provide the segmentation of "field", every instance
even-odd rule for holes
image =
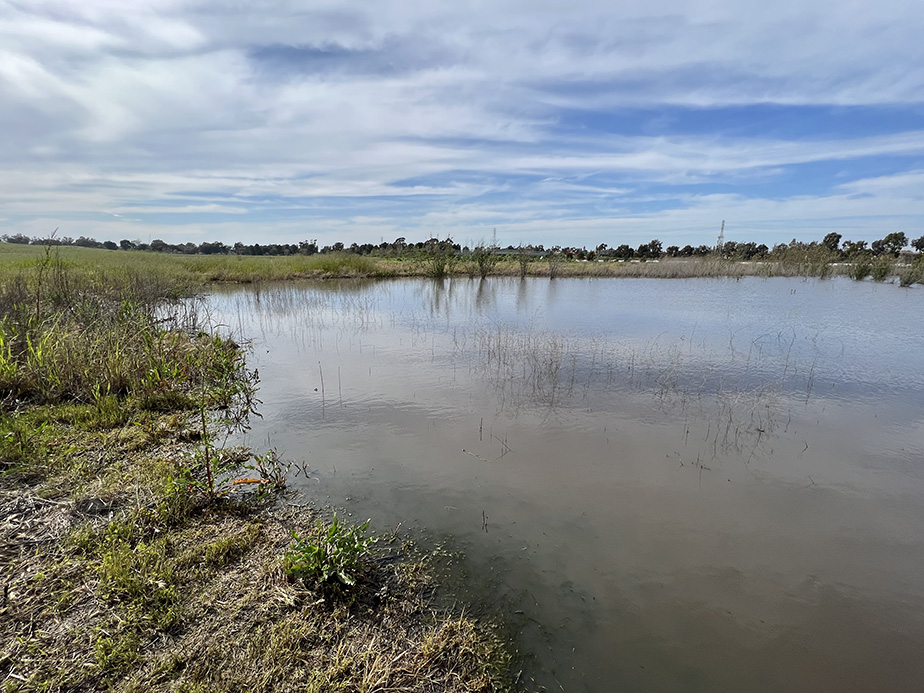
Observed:
[[[139,251],[114,251],[61,245],[50,250],[58,262],[78,269],[156,277],[186,288],[213,282],[247,283],[295,279],[365,277],[372,278],[423,276],[515,276],[669,278],[770,276],[797,276],[826,277],[844,275],[859,279],[871,278],[881,281],[895,276],[905,285],[921,281],[924,263],[903,261],[884,256],[856,262],[841,261],[822,249],[789,251],[777,259],[745,262],[714,256],[687,258],[665,258],[649,261],[588,261],[568,260],[561,256],[539,257],[496,256],[487,259],[472,255],[447,256],[438,254],[409,253],[400,257],[381,257],[339,253],[281,256],[211,255],[186,255]],[[0,271],[6,274],[35,266],[47,251],[43,246],[2,243],[0,247]]]

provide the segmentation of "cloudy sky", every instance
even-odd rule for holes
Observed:
[[[665,244],[714,243],[723,218],[728,240],[774,242],[818,239],[833,229],[854,240],[873,240],[902,229],[913,239],[924,234],[924,7],[919,0],[688,0],[552,1],[542,0],[265,0],[0,0],[0,233],[84,235],[103,240],[290,242],[316,237],[323,244],[453,236],[460,243],[496,238],[504,244],[633,245],[659,237]]]

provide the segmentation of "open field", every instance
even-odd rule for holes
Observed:
[[[246,366],[246,350],[229,338],[211,333],[188,303],[178,302],[196,276],[172,258],[66,249],[59,254],[33,252],[3,253],[0,265],[0,583],[0,677],[5,691],[318,691],[341,690],[488,691],[513,689],[509,649],[490,624],[435,605],[432,559],[393,533],[366,536],[364,528],[320,521],[318,511],[294,503],[285,486],[306,467],[284,462],[272,451],[262,455],[224,445],[228,433],[246,428],[256,405],[256,374]]]
[[[562,257],[522,259],[510,256],[496,257],[487,268],[479,267],[477,257],[461,255],[446,259],[422,254],[393,257],[362,256],[349,253],[279,256],[207,255],[184,255],[142,251],[118,251],[57,245],[50,251],[64,264],[77,270],[156,277],[188,288],[212,282],[246,283],[295,279],[365,277],[374,278],[425,276],[479,276],[484,269],[492,276],[669,278],[771,276],[797,276],[826,277],[842,275],[880,280],[897,277],[905,284],[922,281],[924,263],[917,261],[912,264],[884,257],[862,262],[843,262],[823,252],[790,252],[780,260],[740,261],[713,256],[688,258],[664,258],[654,261],[587,261],[567,260]],[[47,252],[43,246],[2,243],[0,247],[0,272],[7,273],[34,267]]]

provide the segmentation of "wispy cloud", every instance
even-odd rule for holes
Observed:
[[[745,7],[730,0],[604,3],[470,2],[424,4],[393,0],[371,3],[277,0],[252,6],[208,0],[160,0],[138,4],[101,0],[0,0],[0,213],[3,232],[44,233],[58,225],[70,235],[240,240],[378,240],[384,233],[480,237],[488,225],[517,242],[592,244],[649,240],[652,234],[685,242],[710,242],[722,217],[757,241],[774,242],[800,234],[815,237],[833,226],[869,240],[898,225],[920,228],[924,213],[919,184],[924,160],[924,16],[916,2],[886,0],[873,6],[814,0]]]

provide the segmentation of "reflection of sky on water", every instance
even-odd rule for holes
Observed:
[[[538,674],[571,690],[610,690],[614,680],[631,689],[655,688],[781,690],[799,681],[827,685],[834,681],[875,682],[887,674],[877,662],[892,662],[896,684],[924,681],[907,667],[905,655],[924,647],[924,546],[922,542],[924,478],[924,327],[917,319],[921,290],[838,280],[452,280],[414,280],[341,282],[222,289],[210,300],[215,318],[254,340],[253,364],[261,369],[264,420],[254,422],[253,445],[277,444],[291,457],[308,458],[314,479],[308,489],[389,529],[399,522],[451,535],[467,550],[472,571],[529,617],[524,634],[530,647],[545,653]],[[790,651],[786,667],[773,659]]]
[[[489,376],[492,340],[504,348],[510,372],[522,375],[532,360],[560,358],[559,385],[581,383],[592,389],[629,385],[699,394],[773,389],[793,396],[879,400],[883,394],[915,400],[924,387],[924,353],[920,325],[912,317],[920,310],[920,291],[842,280],[805,282],[796,280],[747,278],[740,280],[522,280],[514,279],[366,282],[339,282],[328,285],[288,285],[229,295],[226,301],[215,301],[226,323],[259,337],[287,333],[308,353],[362,349],[365,341],[367,359],[375,348],[403,356],[422,371],[421,358],[436,367],[479,368]]]

